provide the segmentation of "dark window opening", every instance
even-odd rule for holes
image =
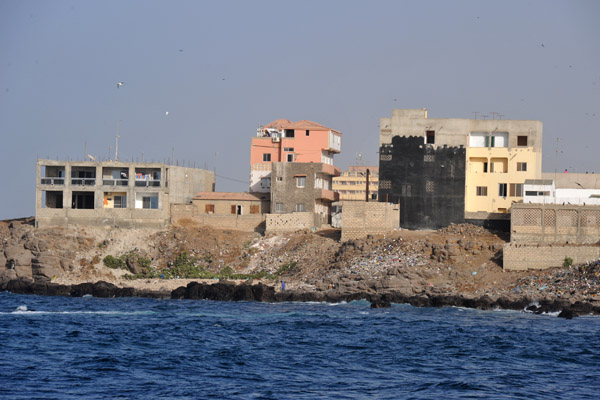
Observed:
[[[242,215],[242,207],[241,205],[237,205],[236,208],[236,214],[238,215]]]
[[[151,197],[143,197],[142,200],[142,208],[145,209],[158,209],[158,196],[153,196]]]
[[[284,132],[285,137],[288,138],[293,138],[295,137],[295,133],[293,129],[285,129]]]
[[[208,213],[213,213],[214,215],[215,209],[215,205],[213,204],[206,204],[205,207],[205,211],[208,215]]]
[[[294,160],[294,155],[292,154],[287,154],[287,162],[293,162]]]
[[[306,130],[306,136],[309,136],[310,132],[309,130]]]
[[[72,209],[94,209],[94,192],[72,192]]]
[[[426,131],[426,144],[434,144],[435,142],[435,131]]]
[[[527,171],[527,163],[525,162],[518,162],[517,165],[517,171]]]
[[[42,208],[54,208],[63,209],[63,191],[42,191]]]
[[[268,162],[272,161],[271,160],[271,154],[269,153],[263,153],[263,161]]]
[[[484,162],[483,165],[483,172],[486,173],[488,172],[488,162]]]
[[[517,145],[520,146],[527,146],[528,144],[528,137],[526,136],[518,136],[517,139]]]
[[[507,195],[507,184],[505,183],[500,183],[499,186],[498,196],[502,197],[506,197]]]

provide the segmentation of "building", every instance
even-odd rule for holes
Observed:
[[[162,227],[170,222],[170,205],[189,203],[198,191],[214,191],[215,177],[213,171],[154,163],[140,163],[114,162],[38,160],[36,171],[36,226],[45,226],[75,224],[98,225],[113,225],[129,227],[147,226],[152,227]]]
[[[305,162],[278,162],[272,164],[272,174],[273,182],[271,186],[271,213],[276,214],[299,212],[312,212],[318,217],[320,224],[330,223],[331,211],[331,204],[339,199],[339,195],[332,190],[332,178],[339,175],[339,169],[330,164]]]
[[[212,215],[251,215],[264,214],[269,212],[269,202],[258,196],[247,193],[219,192],[200,192],[195,194],[192,200],[192,204],[199,210],[197,212]]]
[[[312,121],[305,120],[294,122],[284,119],[279,119],[258,129],[257,134],[251,141],[250,193],[269,193],[271,186],[271,163],[289,162],[310,163],[321,163],[333,166],[333,156],[341,151],[341,133]]]
[[[377,201],[378,197],[379,171],[379,167],[375,166],[350,166],[348,171],[342,171],[339,177],[333,177],[333,190],[339,194],[340,200],[344,201],[349,200],[366,201],[367,169],[369,172],[368,176],[369,182],[369,193],[368,197],[369,201]]]
[[[427,109],[394,109],[391,118],[380,118],[380,156],[379,201],[401,202],[401,226],[413,228],[436,228],[466,221],[488,224],[494,221],[503,221],[507,225],[511,203],[523,201],[523,185],[526,179],[541,179],[542,145],[542,125],[540,121],[527,120],[428,118]]]
[[[530,180],[526,180],[524,186],[524,203],[551,204],[576,205],[600,205],[600,175],[592,174],[560,173],[558,174],[544,173],[543,176],[546,179]]]

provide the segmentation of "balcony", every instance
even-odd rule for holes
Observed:
[[[128,186],[129,180],[127,179],[117,179],[107,178],[109,179],[103,178],[103,185],[108,186]]]
[[[103,167],[102,172],[102,181],[104,186],[128,186],[129,182],[129,172],[128,168],[122,167]]]
[[[72,178],[71,181],[71,185],[90,186],[95,186],[96,182],[96,178]]]
[[[336,167],[332,165],[327,164],[323,164],[323,167],[322,172],[329,175],[336,176],[340,176],[340,172],[341,172],[340,168]]]
[[[339,200],[339,193],[335,192],[331,190],[321,189],[322,190],[317,190],[317,195],[315,196],[319,199],[321,199],[333,202]]]
[[[39,182],[43,185],[64,185],[65,180],[64,177],[42,177]]]
[[[161,187],[161,172],[160,168],[135,168],[135,187]]]

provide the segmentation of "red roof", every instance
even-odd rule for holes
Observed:
[[[265,126],[265,128],[285,129],[304,130],[328,131],[330,130],[339,133],[341,133],[333,129],[327,127],[318,123],[308,120],[304,120],[293,122],[287,119],[278,119]]]

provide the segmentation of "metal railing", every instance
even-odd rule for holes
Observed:
[[[72,178],[71,181],[71,185],[91,186],[95,186],[96,182],[96,178]]]
[[[64,185],[65,178],[63,177],[42,177],[41,180],[41,184],[48,185]]]
[[[129,179],[103,179],[103,185],[108,186],[128,186]]]
[[[135,186],[138,187],[160,187],[161,183],[160,179],[151,179],[147,180],[136,180],[135,182]]]

